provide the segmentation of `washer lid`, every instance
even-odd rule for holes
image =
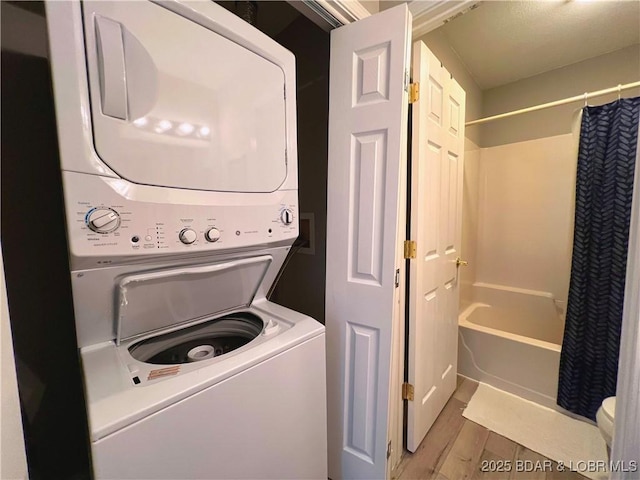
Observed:
[[[614,395],[613,397],[609,397],[604,400],[602,404],[602,410],[605,415],[612,421],[613,421],[615,417],[615,412],[616,398]]]
[[[267,255],[228,262],[162,270],[150,271],[123,277],[118,283],[117,333],[116,344],[129,338],[221,312],[250,305],[273,258]]]
[[[282,66],[256,53],[257,46],[247,41],[245,46],[155,3],[140,1],[134,2],[83,2],[92,121],[95,149],[102,161],[124,179],[140,184],[212,191],[239,192],[271,192],[278,189],[287,177],[287,121],[285,111],[285,73]],[[218,15],[228,14],[222,7],[210,5],[209,10],[222,10]]]

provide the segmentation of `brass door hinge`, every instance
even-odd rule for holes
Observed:
[[[404,245],[404,258],[407,259],[411,259],[416,258],[417,244],[415,241],[409,240],[405,240]]]
[[[410,83],[409,86],[409,103],[412,104],[419,100],[420,95],[419,86],[419,82],[414,82],[416,83]]]
[[[411,384],[406,382],[402,384],[402,399],[405,400],[413,401],[414,399],[414,386]]]

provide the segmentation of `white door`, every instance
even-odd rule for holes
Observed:
[[[326,309],[329,477],[334,480],[358,478],[377,479],[386,477],[393,320],[400,321],[397,301],[400,289],[396,287],[396,270],[404,268],[400,253],[405,226],[403,185],[406,180],[406,165],[408,100],[405,86],[409,63],[411,15],[404,4],[332,31],[331,37],[328,190]]]
[[[459,298],[459,274],[456,259],[460,256],[464,132],[465,92],[423,42],[415,42],[413,52],[413,82],[419,82],[419,100],[413,104],[412,120],[411,203],[410,223],[411,239],[417,242],[416,258],[410,260],[408,381],[414,386],[413,400],[408,402],[407,449],[414,452],[455,389],[457,368],[457,322]]]

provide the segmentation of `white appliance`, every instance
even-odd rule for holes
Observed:
[[[95,478],[327,478],[324,327],[311,318],[269,302],[265,297],[298,233],[297,164],[295,110],[295,59],[290,52],[213,2],[48,2],[46,6],[68,234],[77,337],[83,368]]]

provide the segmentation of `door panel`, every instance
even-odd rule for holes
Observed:
[[[414,43],[413,64],[414,82],[420,82],[420,98],[413,106],[412,118],[413,126],[411,196],[411,239],[417,241],[417,255],[410,263],[408,382],[414,385],[414,401],[408,401],[407,448],[414,452],[455,389],[457,368],[457,318],[459,298],[458,270],[456,260],[459,254],[461,238],[461,208],[465,93],[441,64],[422,42]]]
[[[335,30],[331,34],[329,137],[326,307],[329,438],[329,476],[334,480],[345,478],[384,478],[387,474],[387,445],[389,434],[390,376],[394,322],[401,322],[398,289],[395,285],[396,269],[401,267],[401,240],[405,222],[403,184],[406,175],[407,99],[404,82],[408,66],[410,42],[410,14],[405,4]]]
[[[270,192],[277,189],[287,177],[286,134],[287,119],[285,114],[285,71],[283,67],[220,34],[151,2],[108,2],[83,2],[83,9],[95,149],[100,158],[122,177],[135,183],[191,189],[237,192]],[[220,9],[220,15],[231,15],[213,3],[209,8]],[[286,75],[295,76],[292,67]]]

